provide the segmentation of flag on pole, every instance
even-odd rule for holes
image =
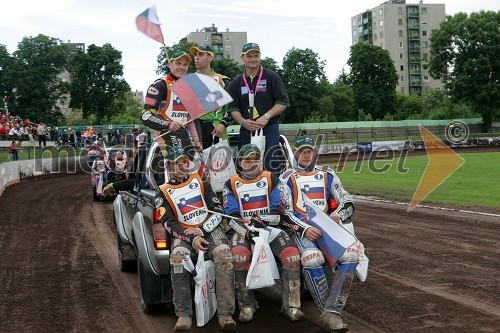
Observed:
[[[157,41],[162,44],[164,44],[164,40],[162,32],[156,11],[156,7],[157,6],[153,5],[136,17],[136,25],[139,31],[145,34],[149,37]]]
[[[184,76],[178,80],[172,85],[171,90],[179,97],[192,119],[196,119],[205,114],[223,106],[229,103],[233,100],[229,94],[210,76],[202,74],[195,73]]]
[[[356,242],[356,237],[350,233],[343,227],[334,221],[318,207],[303,193],[303,198],[305,205],[309,224],[321,230],[322,234],[322,237],[318,238],[316,242],[322,251],[329,264],[332,266],[342,256],[346,249]]]

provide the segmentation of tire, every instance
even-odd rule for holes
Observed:
[[[120,271],[125,272],[134,272],[137,268],[137,259],[126,259],[135,255],[134,249],[133,249],[132,245],[128,244],[124,244],[119,234],[117,233],[118,258]]]
[[[161,279],[159,278],[150,276],[145,270],[142,263],[141,258],[137,258],[137,267],[139,287],[139,292],[141,307],[143,313],[148,314],[154,314],[160,312],[166,308],[166,304],[158,301],[159,300],[152,300],[152,298],[156,298],[161,297],[162,290],[161,289]]]

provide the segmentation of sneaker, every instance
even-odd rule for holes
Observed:
[[[305,320],[305,316],[303,312],[298,308],[295,308],[291,307],[286,309],[283,311],[283,316],[287,319],[293,322]]]
[[[348,328],[347,324],[344,323],[339,314],[331,312],[326,312],[326,311],[321,314],[320,318],[320,322],[322,326],[331,332],[347,332]]]
[[[253,316],[256,310],[252,307],[245,307],[240,310],[239,318],[239,322],[242,323],[247,323],[253,320]]]
[[[236,324],[231,315],[219,315],[218,318],[219,325],[223,332],[231,332],[236,330]]]
[[[186,317],[180,316],[182,317],[178,317],[175,327],[174,331],[177,332],[191,331],[192,322],[192,318],[190,317]]]

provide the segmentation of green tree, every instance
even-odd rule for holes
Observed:
[[[322,96],[320,94],[319,81],[326,78],[324,71],[325,62],[318,57],[318,54],[309,49],[302,50],[302,49],[293,48],[287,52],[283,60],[282,72],[281,76],[285,87],[289,96],[291,107],[284,112],[283,117],[283,122],[288,123],[301,123],[317,110],[319,101]]]
[[[447,89],[456,100],[465,102],[471,105],[476,112],[482,115],[485,128],[488,132],[494,119],[498,119],[500,106],[500,12],[486,11],[470,13],[458,13],[453,16],[448,16],[446,20],[442,22],[439,29],[433,31],[430,40],[432,47],[430,53],[429,72],[434,78],[443,80]]]
[[[172,47],[165,47],[167,48],[162,47],[159,49],[159,53],[157,57],[157,63],[156,74],[161,76],[165,76],[171,72],[168,67],[168,63],[166,53],[167,50],[169,58],[176,50],[181,50],[192,56],[190,53],[190,48],[197,44],[192,42],[186,42],[182,41],[178,44],[174,44]],[[192,73],[196,72],[196,68],[192,60],[189,66],[188,73]]]
[[[14,53],[14,58],[12,70],[16,72],[12,83],[16,90],[15,95],[15,113],[25,118],[39,122],[43,121],[49,124],[58,124],[63,118],[61,111],[61,106],[68,91],[68,84],[62,80],[60,75],[67,68],[70,57],[69,49],[61,40],[40,34],[35,37],[26,37],[18,44],[18,48]]]
[[[0,103],[0,108],[3,108],[3,97],[6,96],[10,99],[11,97],[13,101],[13,98],[12,90],[14,86],[12,82],[13,72],[13,57],[9,54],[5,45],[0,44]]]
[[[351,47],[348,64],[351,68],[350,79],[358,109],[363,109],[365,114],[368,114],[375,119],[382,119],[386,113],[394,114],[395,110],[395,90],[398,78],[394,63],[390,57],[388,51],[378,46],[366,44],[360,42]]]
[[[282,72],[278,64],[274,59],[269,57],[265,57],[264,59],[261,59],[261,64],[264,68],[268,68],[281,75],[282,73]]]
[[[220,59],[218,60],[213,60],[211,64],[211,68],[217,73],[224,75],[231,79],[233,79],[237,76],[242,73],[243,69],[243,66],[239,65],[235,60],[231,59]]]
[[[72,77],[70,107],[82,109],[83,116],[95,115],[98,123],[108,120],[115,114],[122,111],[116,107],[117,101],[123,99],[126,92],[130,91],[130,87],[123,78],[123,67],[121,63],[121,52],[117,50],[107,43],[100,47],[93,44],[88,47],[87,53],[81,52],[77,53],[73,58],[71,71]]]
[[[396,120],[417,119],[421,119],[425,118],[423,114],[423,107],[421,97],[415,94],[406,95],[397,91],[396,96],[396,112],[393,119]]]
[[[437,88],[438,89],[426,89],[422,97],[422,103],[423,117],[431,119],[454,119],[473,118],[480,117],[480,114],[475,113],[470,105],[464,102],[454,100],[454,98],[449,96],[446,90]]]
[[[124,95],[124,99],[115,100],[115,108],[121,111],[112,116],[109,121],[110,124],[141,124],[141,113],[142,105],[139,101],[135,99],[132,92],[126,92]]]

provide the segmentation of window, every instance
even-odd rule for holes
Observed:
[[[380,43],[380,47],[383,48],[384,48],[384,43],[382,43],[384,42]]]
[[[400,57],[398,58],[403,59],[404,59],[404,54],[402,53],[400,53]]]
[[[404,76],[400,76],[400,81],[403,82],[404,82]]]
[[[405,93],[405,88],[403,87],[401,87],[401,93]]]
[[[379,11],[379,16],[382,16],[383,14],[383,8],[380,8]]]
[[[231,36],[229,35],[225,35],[225,41],[231,41]]]
[[[402,15],[402,7],[398,7],[398,15]]]
[[[428,53],[422,53],[422,56],[424,60],[427,60],[428,58]]]
[[[230,60],[231,59],[231,55],[227,54],[226,57],[226,59]]]
[[[380,20],[379,22],[379,26],[382,27],[383,27],[383,20]]]
[[[423,41],[422,44],[422,48],[428,48],[428,41]]]
[[[354,31],[353,29],[352,34],[353,37],[357,35],[357,31],[355,29]]]
[[[204,41],[208,41],[208,37],[206,34],[204,37]]]
[[[422,25],[427,25],[427,19],[422,19],[421,22]]]
[[[377,40],[377,34],[372,35],[374,36],[374,40]]]
[[[352,20],[352,25],[353,27],[356,26],[356,21],[354,20]]]
[[[403,48],[404,47],[404,43],[402,42],[399,43],[399,48]]]
[[[398,19],[398,26],[403,26],[403,19]]]
[[[380,33],[380,38],[384,38],[384,33],[382,30]]]
[[[231,45],[225,45],[225,50],[227,51],[231,51]]]
[[[421,14],[425,14],[423,15],[427,14],[427,7],[422,7],[421,10]]]
[[[422,36],[427,36],[427,30],[422,30]]]
[[[404,71],[404,67],[402,64],[400,67],[400,71]]]
[[[423,82],[429,82],[429,76],[427,75],[423,75]]]
[[[399,37],[403,37],[403,30],[399,30]]]

